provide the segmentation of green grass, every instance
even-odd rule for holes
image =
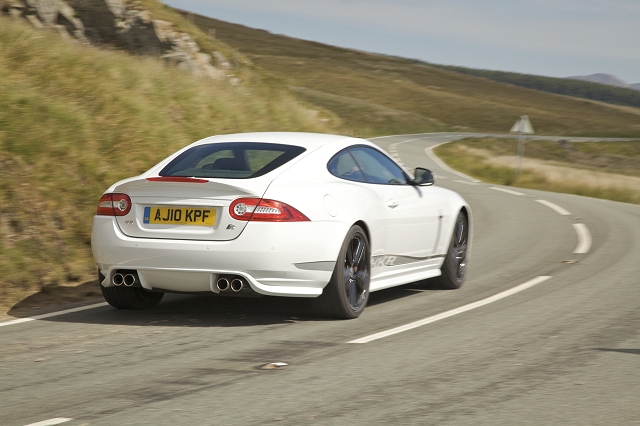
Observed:
[[[516,181],[515,172],[517,139],[483,138],[469,138],[436,147],[434,151],[442,160],[455,169],[488,183],[566,193],[640,204],[640,141],[622,142],[583,142],[563,143],[537,140],[527,141],[521,176]]]
[[[100,196],[114,181],[141,173],[181,147],[209,135],[233,132],[287,130],[331,132],[330,123],[321,121],[317,114],[293,96],[272,79],[263,79],[249,67],[245,68],[241,86],[231,86],[226,79],[216,80],[197,78],[150,58],[133,57],[122,52],[96,49],[63,40],[53,33],[36,31],[21,23],[0,17],[0,210],[0,305],[9,306],[30,293],[51,285],[77,282],[94,278],[95,270],[90,251],[91,222]]]
[[[307,101],[332,112],[340,118],[340,132],[364,136],[375,136],[393,133],[410,133],[448,130],[459,131],[507,132],[520,115],[529,115],[538,134],[559,135],[640,137],[640,109],[607,104],[519,87],[431,66],[417,61],[339,48],[292,38],[196,15],[193,22],[204,30],[215,29],[216,38],[239,50],[258,68],[283,82],[296,94]]]

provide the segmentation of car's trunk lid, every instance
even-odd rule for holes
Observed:
[[[140,178],[118,185],[112,192],[125,193],[130,197],[132,203],[131,210],[127,215],[117,217],[117,223],[124,234],[131,237],[176,239],[185,240],[230,240],[238,237],[248,222],[235,220],[229,213],[229,206],[234,199],[241,197],[262,197],[273,178],[265,177],[247,180],[215,179],[185,179],[181,182]]]

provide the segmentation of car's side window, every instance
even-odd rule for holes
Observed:
[[[350,151],[365,177],[366,181],[370,183],[381,184],[387,184],[402,185],[407,184],[407,178],[403,170],[384,154],[377,150],[366,146],[359,146],[351,149]]]
[[[366,181],[360,169],[349,152],[348,150],[344,150],[329,161],[328,166],[329,172],[335,176],[343,179],[361,182],[366,182]]]

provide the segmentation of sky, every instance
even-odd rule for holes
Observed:
[[[604,73],[614,75],[627,83],[640,83],[640,0],[361,0],[162,0],[165,4],[214,18],[276,33],[337,46],[422,60],[433,63],[559,77]]]

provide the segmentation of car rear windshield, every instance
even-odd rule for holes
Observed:
[[[304,152],[305,148],[297,146],[267,143],[246,142],[234,143],[216,143],[196,146],[185,151],[170,162],[158,175],[163,176],[177,176],[211,178],[246,179],[261,176],[283,165]]]

